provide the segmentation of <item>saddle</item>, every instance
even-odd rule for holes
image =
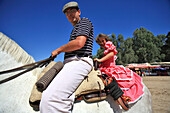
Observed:
[[[97,76],[102,74],[99,72],[101,71],[97,70],[95,72],[94,67],[93,69],[88,75],[82,82],[76,90],[75,93],[75,102],[82,101],[80,100],[84,100],[87,102],[93,102],[100,101],[106,99],[106,94],[104,91],[105,86],[100,77]],[[39,106],[39,102],[40,104],[41,97],[43,90],[45,90],[48,86],[54,77],[57,76],[58,72],[62,69],[63,65],[63,63],[59,61],[57,63],[53,61],[45,67],[41,73],[38,77],[37,81],[33,87],[29,100],[30,106],[31,106],[35,109],[37,109]]]

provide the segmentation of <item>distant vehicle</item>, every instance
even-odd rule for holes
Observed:
[[[145,71],[145,75],[148,76],[156,76],[157,74],[155,71],[154,73],[150,70],[151,71],[145,70]]]
[[[160,76],[168,76],[168,74],[167,70],[160,70],[162,71],[157,71],[157,75]]]
[[[161,67],[157,67],[157,68],[152,69],[152,73],[156,73],[157,76],[168,76],[168,73],[166,69]]]
[[[159,67],[157,68],[155,68],[149,71],[147,70],[145,71],[145,75],[148,76],[168,76],[169,75],[167,70],[165,68]]]

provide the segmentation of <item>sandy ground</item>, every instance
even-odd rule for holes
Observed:
[[[153,113],[170,113],[170,76],[145,76],[144,78],[143,76],[143,81],[150,91],[152,96],[152,103],[153,109]]]

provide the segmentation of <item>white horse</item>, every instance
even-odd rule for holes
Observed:
[[[37,77],[40,73],[42,69],[38,68],[30,72],[28,72],[12,80],[2,84],[0,84],[0,113],[39,113],[39,111],[34,111],[32,107],[29,104],[29,99],[33,86],[35,83],[37,79]],[[147,87],[145,85],[144,88],[144,95],[139,101],[132,105],[131,104],[131,108],[127,111],[123,111],[120,106],[113,101],[112,97],[108,96],[105,100],[98,102],[91,103],[87,103],[83,100],[74,104],[73,109],[73,113],[152,113],[152,105],[151,94]],[[2,33],[0,31],[0,71],[2,71],[16,67],[26,64],[34,62],[34,59],[29,55],[17,44],[9,38]],[[6,74],[0,75],[0,80],[2,80],[6,78],[15,74],[17,73],[15,72],[14,72]]]

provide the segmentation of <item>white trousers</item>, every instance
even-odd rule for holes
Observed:
[[[64,63],[65,64],[63,68],[53,80],[47,88],[42,94],[42,96],[40,104],[40,112],[43,113],[71,113],[73,102],[74,104],[75,95],[74,93],[76,89],[80,84],[84,78],[84,77],[88,75],[88,73],[92,70],[93,60],[87,57],[74,57],[65,60]]]

